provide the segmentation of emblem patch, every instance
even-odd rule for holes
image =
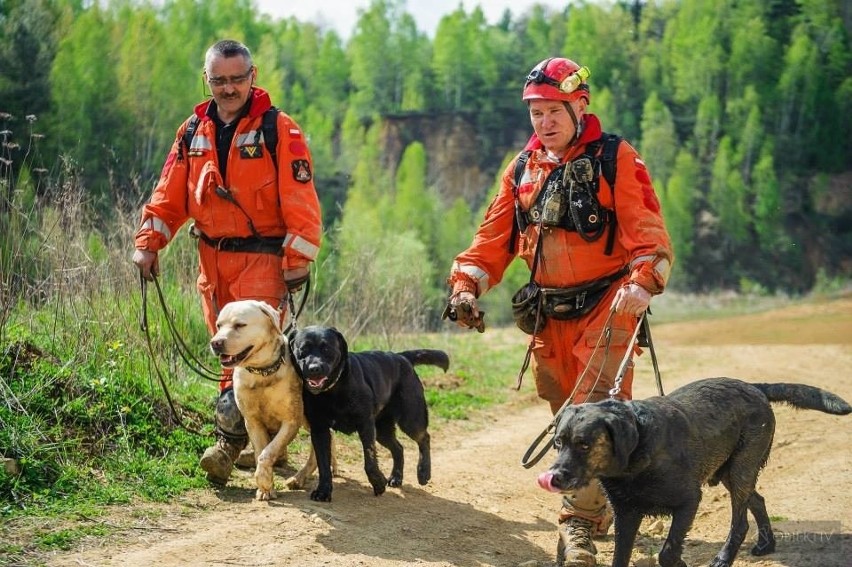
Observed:
[[[257,159],[262,158],[263,154],[262,146],[258,145],[249,145],[240,147],[240,157],[246,159]]]
[[[291,162],[291,167],[293,172],[293,176],[296,181],[302,183],[308,183],[312,178],[310,167],[308,160],[295,160]]]

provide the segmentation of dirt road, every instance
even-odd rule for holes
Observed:
[[[405,485],[374,498],[358,458],[345,459],[335,485],[332,504],[311,503],[305,491],[281,492],[277,501],[254,502],[250,474],[238,471],[229,489],[195,492],[168,506],[142,506],[117,510],[107,522],[125,527],[110,539],[85,541],[78,549],[48,559],[51,566],[320,566],[401,567],[411,565],[476,567],[481,566],[552,566],[555,549],[555,519],[559,498],[536,487],[536,476],[548,466],[549,456],[529,471],[518,464],[525,449],[551,419],[542,404],[534,401],[528,380],[511,409],[433,432],[433,480],[426,487],[417,486],[414,471],[416,450],[408,443]],[[716,322],[660,325],[653,330],[667,391],[696,378],[727,375],[754,381],[793,381],[820,385],[852,401],[852,303],[851,299]],[[750,532],[736,565],[770,567],[847,567],[852,565],[852,460],[850,454],[852,416],[840,417],[776,406],[778,424],[772,458],[758,481],[779,539],[777,553],[761,559],[748,555],[755,532]],[[722,545],[730,522],[727,495],[723,488],[707,488],[683,556],[689,565],[706,565]],[[638,566],[651,566],[668,526],[668,518],[644,522],[633,558]],[[634,396],[641,398],[655,394],[650,362],[644,356],[638,363]],[[599,542],[599,565],[610,565],[612,535]]]

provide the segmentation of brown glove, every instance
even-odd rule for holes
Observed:
[[[485,331],[484,317],[484,313],[478,309],[476,298],[471,292],[460,292],[450,299],[442,315],[442,319],[448,319],[455,322],[459,325],[468,328],[474,328],[481,333]]]

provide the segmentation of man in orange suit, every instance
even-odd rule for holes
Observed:
[[[290,117],[272,106],[268,93],[256,85],[257,71],[248,48],[240,42],[223,40],[212,45],[206,52],[203,77],[213,96],[196,106],[193,114],[180,126],[150,201],[143,208],[141,226],[136,235],[133,260],[143,277],[150,280],[156,274],[158,254],[189,218],[195,220],[189,232],[198,239],[200,275],[196,284],[202,299],[203,315],[212,336],[219,310],[232,300],[253,299],[265,301],[286,316],[288,294],[299,289],[308,280],[310,263],[317,258],[322,230],[320,206],[314,185],[312,159],[300,126]],[[205,451],[200,463],[210,481],[223,486],[227,482],[234,462],[248,440],[243,420],[234,402],[230,373],[224,372],[215,414],[217,442]]]
[[[566,58],[554,57],[539,62],[526,77],[522,98],[527,105],[534,133],[527,146],[505,169],[500,190],[491,203],[470,247],[455,258],[448,280],[451,290],[447,314],[463,326],[484,329],[476,299],[498,284],[511,261],[519,255],[531,270],[530,282],[513,297],[513,312],[519,327],[530,335],[531,366],[539,396],[548,402],[554,414],[569,400],[573,403],[594,402],[608,397],[623,359],[632,347],[633,333],[652,296],[663,292],[674,256],[651,179],[643,161],[634,148],[621,138],[603,133],[598,118],[586,111],[591,98],[588,83],[589,70]],[[563,495],[559,521],[558,566],[594,567],[596,550],[591,536],[606,533],[612,518],[598,483]],[[617,397],[628,400],[631,395],[632,363],[624,375]]]

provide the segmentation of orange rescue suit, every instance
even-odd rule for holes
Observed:
[[[611,303],[619,287],[629,281],[637,283],[653,294],[661,294],[667,282],[673,257],[671,244],[649,174],[642,159],[629,143],[622,141],[618,148],[616,189],[611,188],[601,174],[597,197],[602,207],[615,210],[617,232],[612,253],[605,255],[608,227],[602,237],[588,243],[576,232],[557,227],[545,227],[539,241],[539,226],[533,222],[519,236],[515,251],[509,252],[509,245],[515,221],[514,173],[516,158],[504,170],[500,190],[491,203],[470,247],[455,258],[449,279],[453,292],[470,291],[478,297],[499,282],[508,266],[517,254],[532,268],[536,245],[543,247],[534,279],[542,287],[573,287],[606,277],[627,266],[630,272],[612,286],[592,312],[575,320],[548,320],[546,327],[532,338],[532,364],[538,395],[549,402],[554,413],[574,391],[579,376],[586,370],[583,381],[575,391],[574,404],[606,398],[637,323],[635,316],[623,314],[611,317],[612,333],[608,348],[595,349],[610,313]],[[539,144],[535,144],[518,187],[518,197],[521,208],[526,212],[534,204],[549,174],[561,164],[583,155],[586,144],[601,138],[601,126],[596,116],[586,113],[583,133],[578,142],[560,162],[550,157]],[[630,399],[633,372],[630,367],[624,377],[619,397]]]
[[[301,128],[284,112],[278,112],[277,168],[262,141],[261,126],[263,113],[272,106],[267,91],[253,87],[248,112],[239,119],[228,154],[225,179],[221,176],[216,147],[216,125],[210,116],[212,100],[195,106],[194,114],[199,120],[189,151],[185,148],[183,138],[190,119],[180,126],[150,201],[143,209],[141,227],[135,237],[135,248],[155,252],[164,248],[188,219],[194,219],[194,229],[212,240],[237,237],[252,238],[257,234],[265,238],[280,238],[283,243],[278,253],[262,252],[223,251],[201,238],[198,243],[200,272],[197,282],[207,326],[212,335],[218,311],[228,302],[244,299],[262,300],[285,313],[287,292],[283,271],[306,267],[316,258],[320,246],[322,227],[320,207],[313,181],[313,162]],[[235,202],[223,197],[220,187],[225,188]],[[224,389],[230,382],[222,381],[219,388]]]

